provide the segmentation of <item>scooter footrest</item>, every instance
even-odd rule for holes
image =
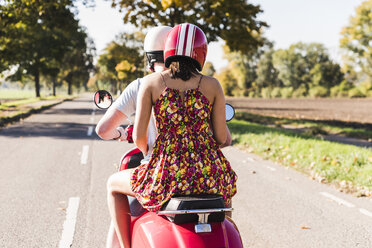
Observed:
[[[219,195],[194,195],[190,196],[178,196],[172,197],[168,203],[161,209],[167,211],[182,210],[205,209],[225,208],[223,198]],[[182,214],[178,215],[167,215],[168,219],[176,224],[181,224],[193,222],[198,222],[198,214]],[[225,217],[225,212],[218,212],[216,213],[210,213],[208,217],[208,222],[223,222]]]

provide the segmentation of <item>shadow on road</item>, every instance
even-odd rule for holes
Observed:
[[[79,115],[90,115],[92,114],[92,110],[90,109],[77,109],[59,108],[54,108],[56,109],[51,109],[47,111],[43,112],[43,114],[52,115],[72,115],[70,114]]]
[[[94,131],[95,124],[82,124],[66,122],[58,123],[50,123],[26,122],[20,125],[19,124],[5,128],[0,131],[0,136],[19,138],[20,137],[26,138],[29,137],[50,137],[64,139],[100,139]],[[89,126],[93,128],[92,136],[87,135],[88,130]]]

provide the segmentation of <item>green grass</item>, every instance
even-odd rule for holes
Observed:
[[[286,130],[240,120],[232,120],[228,125],[232,134],[234,144],[262,157],[279,163],[285,166],[292,167],[308,174],[313,178],[323,182],[334,183],[338,185],[348,185],[349,191],[354,192],[365,190],[372,193],[372,151],[368,149],[326,141],[320,139],[309,135],[301,134]]]
[[[297,119],[281,118],[268,116],[264,116],[245,112],[237,112],[235,119],[245,120],[250,122],[278,127],[286,127],[290,126],[298,129],[302,129],[304,133],[312,136],[332,134],[350,137],[362,139],[372,139],[372,130],[366,128],[362,128],[350,127],[336,125],[326,124],[322,122],[318,121],[296,120]]]
[[[25,99],[22,100],[10,101],[0,104],[0,110],[7,110],[5,109],[20,107],[20,106],[28,104],[45,100],[50,100],[62,98],[59,96],[50,96],[46,97],[42,97],[36,98],[37,97]]]
[[[0,99],[20,99],[31,98],[35,97],[35,91],[25,90],[19,90],[5,89],[1,89],[0,92]]]

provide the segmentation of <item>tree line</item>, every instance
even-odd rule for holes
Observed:
[[[93,64],[94,50],[95,50],[93,41],[89,39],[86,31],[75,17],[76,12],[75,1],[69,0],[46,1],[38,0],[4,0],[0,2],[0,73],[8,75],[8,80],[21,82],[34,81],[35,93],[36,97],[40,97],[40,81],[43,80],[50,84],[52,89],[52,94],[56,95],[56,87],[66,83],[68,91],[68,94],[72,94],[72,86],[78,87],[85,86],[94,68]]]
[[[231,51],[228,46],[224,46],[225,57],[229,62],[227,67],[217,74],[212,70],[213,75],[217,77],[222,84],[226,95],[233,96],[242,96],[272,98],[279,97],[287,98],[292,97],[361,97],[372,96],[372,34],[371,30],[372,24],[372,0],[363,1],[356,11],[355,15],[350,18],[349,24],[341,30],[340,48],[343,55],[341,65],[331,59],[328,51],[322,43],[299,43],[293,44],[287,49],[274,50],[272,45],[269,41],[263,46],[256,50],[254,54]]]
[[[226,94],[231,96],[270,97],[282,97],[367,96],[372,95],[371,68],[371,11],[372,0],[366,0],[358,7],[348,26],[343,28],[340,46],[344,52],[342,65],[332,60],[324,45],[316,43],[307,44],[301,43],[293,44],[287,49],[274,50],[272,43],[264,37],[263,32],[269,25],[256,17],[262,10],[259,5],[254,5],[245,0],[226,1],[220,0],[112,0],[112,6],[125,13],[123,22],[134,25],[141,31],[120,34],[109,44],[93,66],[94,44],[76,18],[76,0],[43,1],[39,0],[0,0],[0,72],[12,72],[9,79],[21,81],[34,80],[36,95],[40,95],[39,91],[41,78],[55,87],[66,83],[70,94],[72,87],[108,88],[113,91],[121,90],[131,81],[146,74],[146,62],[142,48],[144,36],[143,31],[156,25],[174,25],[185,22],[193,23],[202,28],[210,42],[220,39],[225,41],[224,51],[229,65],[217,74],[211,63],[206,63],[203,73],[216,76],[221,83]],[[94,0],[85,0],[84,4],[91,4]]]

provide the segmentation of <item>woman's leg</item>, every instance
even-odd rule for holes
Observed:
[[[107,237],[106,244],[106,248],[120,248],[120,244],[118,238],[116,234],[115,228],[113,222],[114,221],[111,221],[109,231]]]
[[[131,219],[129,205],[127,195],[135,196],[131,189],[130,183],[130,179],[131,173],[133,169],[128,169],[114,174],[110,177],[107,183],[108,197],[108,204],[109,210],[115,229],[120,245],[125,248],[130,248],[130,217]]]

